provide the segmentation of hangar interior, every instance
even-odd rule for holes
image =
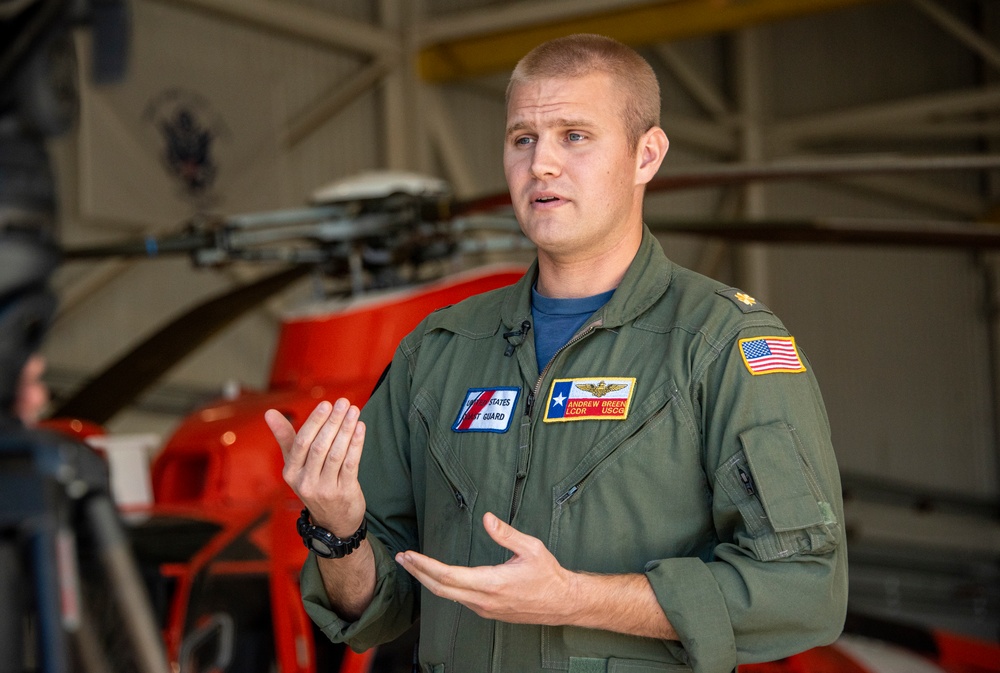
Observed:
[[[734,164],[765,165],[788,162],[817,169],[813,176],[650,192],[646,215],[649,223],[719,225],[714,234],[660,233],[668,257],[685,266],[740,287],[776,311],[806,353],[823,389],[845,487],[851,557],[851,606],[987,638],[1000,640],[1000,237],[1000,171],[996,160],[1000,151],[1000,3],[984,0],[673,0],[132,0],[128,71],[120,82],[96,85],[89,76],[92,33],[78,33],[80,113],[76,127],[49,142],[59,193],[61,243],[70,248],[175,232],[199,214],[232,215],[304,206],[317,188],[374,169],[408,170],[445,178],[460,199],[505,191],[501,162],[505,80],[517,57],[545,38],[573,32],[603,32],[637,47],[661,76],[664,127],[671,141],[664,176]],[[64,398],[162,325],[200,302],[266,273],[250,262],[197,269],[186,256],[68,261],[55,278],[61,306],[45,347],[54,398]],[[115,434],[153,433],[161,441],[195,406],[231,386],[265,387],[281,315],[315,298],[317,280],[311,277],[266,302],[190,354],[105,426]],[[164,158],[164,130],[183,109],[211,140],[211,167],[182,183]],[[867,226],[883,232],[876,244],[851,237],[793,235],[821,221],[839,232]],[[784,223],[768,240],[747,240],[732,233],[745,221]],[[907,162],[920,157],[959,160],[933,169]],[[974,224],[983,237],[972,243],[951,236]],[[833,171],[845,159],[879,170]],[[482,263],[471,256],[455,265]]]

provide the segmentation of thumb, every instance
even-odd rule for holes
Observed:
[[[521,555],[527,548],[527,544],[532,538],[516,529],[503,521],[494,514],[487,512],[483,518],[483,524],[486,531],[495,542],[501,546],[511,551],[516,555]]]
[[[271,431],[280,446],[282,452],[286,458],[295,438],[295,431],[289,420],[281,413],[274,409],[268,409],[264,415],[264,419]]]

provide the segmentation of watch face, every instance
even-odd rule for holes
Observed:
[[[332,551],[331,547],[322,541],[314,537],[310,539],[310,544],[313,550],[319,554],[327,557],[331,555]]]

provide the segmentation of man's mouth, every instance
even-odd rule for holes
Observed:
[[[565,200],[558,195],[542,193],[534,195],[531,201],[536,204],[552,204],[563,201]]]

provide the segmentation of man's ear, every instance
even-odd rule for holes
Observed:
[[[669,147],[669,141],[664,131],[659,126],[654,126],[641,136],[638,143],[637,162],[637,184],[646,184],[656,175]]]

